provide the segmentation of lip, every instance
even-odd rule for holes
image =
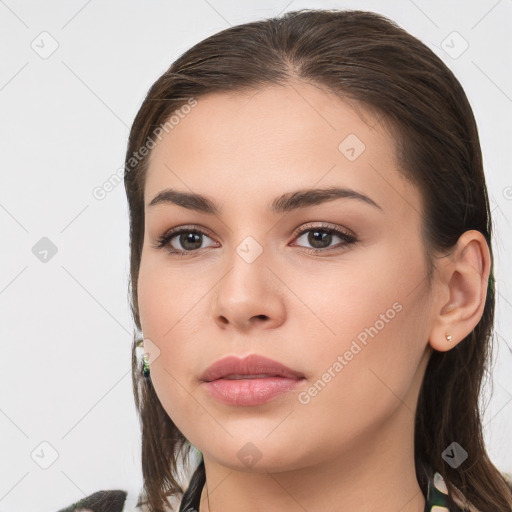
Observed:
[[[284,377],[292,379],[297,379],[304,378],[303,374],[288,367],[276,361],[257,354],[252,354],[243,358],[239,358],[235,356],[227,356],[217,361],[205,370],[200,378],[202,381],[209,382],[229,376],[238,374],[243,375],[248,375],[269,374],[273,376]]]
[[[202,384],[210,395],[221,402],[229,405],[250,406],[263,404],[284,393],[294,390],[305,378],[303,374],[271,359],[255,354],[242,358],[234,356],[228,356],[217,361],[207,369],[200,377]],[[236,375],[245,377],[237,379],[227,378]]]

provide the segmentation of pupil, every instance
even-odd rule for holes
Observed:
[[[200,248],[201,244],[200,235],[196,233],[183,233],[180,237],[180,242],[184,248],[189,249],[195,249]],[[187,246],[188,242],[192,244],[192,247]],[[194,242],[197,246],[197,242],[200,242],[199,243],[198,247],[194,246]]]
[[[321,244],[324,243],[327,241],[327,245],[328,247],[330,241],[331,241],[332,234],[320,231],[311,231],[309,236],[308,237],[308,241],[312,246],[316,248],[321,248],[326,246]],[[320,245],[318,245],[318,242],[320,242]]]

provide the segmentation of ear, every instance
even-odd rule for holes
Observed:
[[[437,299],[434,304],[433,321],[429,342],[433,349],[440,351],[447,351],[463,340],[477,325],[483,313],[487,294],[491,264],[491,258],[490,251],[484,236],[479,231],[471,230],[461,235],[454,249],[447,258],[442,260],[440,267]]]

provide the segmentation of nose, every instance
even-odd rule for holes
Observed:
[[[245,332],[255,328],[270,329],[276,328],[284,322],[285,315],[284,294],[284,286],[271,268],[264,252],[251,262],[247,261],[234,250],[233,256],[230,260],[228,269],[213,291],[212,312],[215,320],[222,329],[233,329]]]

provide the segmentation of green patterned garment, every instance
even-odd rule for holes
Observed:
[[[436,472],[433,479],[429,481],[424,512],[450,512],[455,511],[457,512],[462,511],[467,512],[465,511],[471,512],[471,510],[476,510],[464,506],[461,508],[455,505],[450,508],[448,498],[448,494],[445,482],[441,474]]]

